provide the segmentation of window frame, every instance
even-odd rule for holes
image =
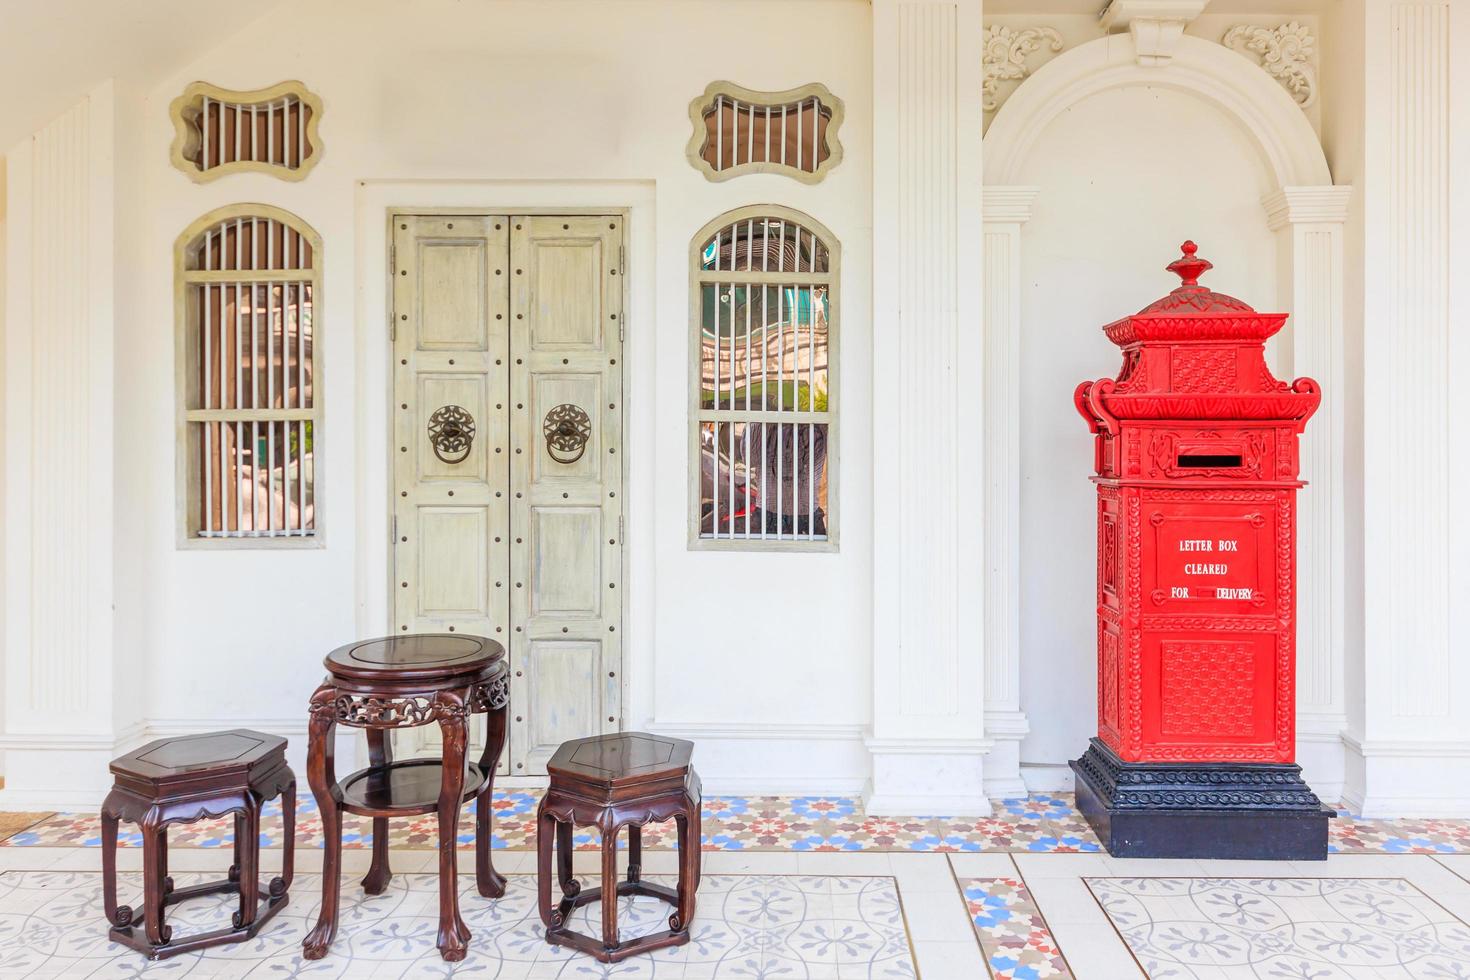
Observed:
[[[710,182],[723,182],[746,174],[765,173],[782,175],[806,184],[814,184],[823,180],[831,170],[841,163],[844,153],[839,131],[845,117],[844,102],[819,82],[781,91],[764,91],[749,89],[729,81],[720,80],[710,83],[703,93],[690,103],[689,114],[694,131],[685,152],[690,164]],[[715,169],[703,156],[707,131],[705,113],[720,95],[738,103],[760,106],[771,106],[803,101],[814,98],[830,113],[825,136],[829,155],[812,171],[799,170],[790,164],[767,161],[750,161],[720,170]]]
[[[287,80],[265,88],[250,90],[233,90],[202,81],[194,81],[170,104],[169,113],[176,134],[169,150],[173,166],[198,183],[206,183],[234,173],[260,173],[291,182],[304,180],[320,160],[323,149],[319,132],[319,125],[323,108],[321,99],[300,81]],[[237,160],[203,169],[187,156],[194,125],[184,114],[202,97],[222,103],[246,106],[272,102],[288,95],[295,96],[303,107],[310,110],[310,117],[305,121],[304,138],[311,151],[304,155],[296,169],[265,161]]]
[[[782,205],[757,204],[726,211],[704,225],[691,240],[689,264],[689,317],[686,328],[689,341],[688,457],[686,463],[688,486],[688,548],[692,551],[834,553],[840,551],[840,427],[841,243],[829,228],[806,213]],[[823,412],[812,411],[766,412],[760,410],[701,408],[702,376],[703,285],[716,282],[825,284],[827,286],[827,409]],[[713,421],[815,422],[827,425],[826,477],[827,481],[826,536],[822,540],[798,540],[753,537],[749,539],[703,537],[701,531],[701,425]],[[776,219],[796,224],[818,237],[828,253],[828,273],[716,273],[703,271],[702,253],[707,241],[719,231],[749,219]],[[738,275],[754,276],[743,281]]]
[[[237,203],[216,208],[198,217],[179,234],[174,247],[174,383],[176,408],[175,481],[176,541],[180,550],[283,550],[318,549],[326,547],[324,512],[325,460],[322,335],[324,256],[321,235],[302,218],[281,208],[261,203]],[[190,465],[192,425],[204,420],[190,416],[210,409],[193,409],[188,405],[190,332],[198,323],[190,316],[190,287],[202,278],[218,282],[221,273],[210,271],[207,276],[191,277],[187,266],[189,249],[202,234],[228,219],[251,218],[275,220],[300,234],[311,245],[311,274],[297,280],[311,285],[312,299],[310,368],[312,389],[310,420],[312,431],[312,535],[213,537],[200,536],[191,524],[192,503],[200,493],[197,469]],[[252,273],[247,271],[229,281],[249,282]],[[255,273],[259,282],[271,281],[271,276]]]

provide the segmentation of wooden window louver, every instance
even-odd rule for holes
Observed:
[[[319,531],[318,497],[321,439],[317,331],[320,314],[321,243],[318,234],[296,216],[268,205],[249,204],[224,207],[199,219],[184,232],[176,245],[176,305],[181,431],[179,489],[184,542],[311,541]]]
[[[321,100],[297,81],[287,81],[265,89],[246,91],[229,90],[203,82],[193,82],[169,108],[176,133],[171,152],[174,165],[197,181],[207,181],[234,172],[261,172],[287,180],[302,180],[320,158],[321,146],[318,130]]]
[[[705,227],[692,242],[691,321],[694,333],[691,388],[691,540],[694,546],[775,550],[832,550],[836,542],[837,467],[836,386],[839,248],[831,233],[808,217],[788,209],[765,205],[731,211]]]
[[[748,173],[780,173],[811,184],[820,180],[843,158],[838,133],[843,117],[843,104],[824,85],[813,84],[781,92],[765,92],[747,89],[728,82],[714,82],[689,106],[694,130],[688,149],[689,161],[711,181],[720,181]]]

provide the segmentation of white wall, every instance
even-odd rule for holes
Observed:
[[[628,528],[629,565],[635,570],[626,643],[631,674],[625,725],[695,733],[707,786],[737,773],[754,774],[764,788],[855,789],[867,771],[859,735],[869,716],[869,621],[864,614],[871,588],[869,255],[870,33],[866,2],[744,3],[740,19],[782,24],[757,39],[732,27],[728,4],[595,2],[466,4],[437,0],[406,6],[377,0],[344,6],[319,0],[289,6],[289,23],[266,16],[148,92],[139,147],[139,288],[142,311],[118,342],[137,369],[119,396],[133,414],[119,493],[136,506],[141,613],[150,687],[148,713],[156,732],[240,722],[280,730],[304,747],[305,704],[329,648],[387,626],[378,613],[388,571],[365,563],[387,514],[363,511],[367,486],[380,481],[382,389],[359,387],[370,366],[388,355],[362,320],[383,288],[379,265],[364,265],[355,243],[382,232],[382,219],[360,214],[360,196],[381,181],[463,181],[478,204],[503,180],[508,198],[523,199],[529,182],[567,182],[566,199],[579,196],[574,181],[623,181],[653,188],[653,206],[633,216],[650,245],[646,267],[631,266],[635,301],[629,317],[628,444],[633,470],[651,458],[651,478],[631,485],[630,511],[648,519]],[[687,259],[691,234],[724,209],[766,201],[812,213],[841,239],[846,275],[841,300],[841,553],[811,556],[692,553],[686,549]],[[320,348],[324,363],[324,549],[291,551],[180,552],[174,545],[171,257],[176,234],[200,213],[239,200],[274,203],[298,214],[323,234],[325,257]],[[768,174],[711,184],[685,162],[689,101],[722,77],[763,90],[821,81],[845,101],[847,160],[815,187]],[[168,164],[168,102],[195,78],[234,88],[258,87],[297,77],[324,99],[322,163],[299,185],[244,174],[197,186]],[[436,182],[392,202],[411,206],[446,193]]]
[[[1077,382],[1116,374],[1121,362],[1119,350],[1101,334],[1101,325],[1142,308],[1179,284],[1163,267],[1179,255],[1179,243],[1192,238],[1216,267],[1201,282],[1267,311],[1276,305],[1275,246],[1259,199],[1271,187],[1269,170],[1252,141],[1225,114],[1190,95],[1161,87],[1112,89],[1084,99],[1047,128],[1028,157],[1024,181],[1039,188],[1031,218],[1022,228],[1021,447],[1021,702],[1032,729],[1022,744],[1023,764],[1063,768],[1096,732],[1095,491],[1089,480],[1093,441],[1071,400]],[[1034,784],[1065,784],[1065,768],[1031,775]]]

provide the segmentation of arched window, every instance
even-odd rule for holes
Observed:
[[[247,204],[220,208],[195,221],[178,239],[175,251],[176,344],[180,430],[178,485],[181,541],[190,544],[259,541],[281,544],[314,540],[320,529],[316,475],[321,449],[321,410],[315,341],[320,312],[321,240],[315,231],[295,215],[267,205]]]
[[[836,545],[836,370],[839,246],[829,231],[804,214],[776,206],[755,206],[726,213],[702,229],[692,242],[691,299],[692,348],[691,539],[693,547],[830,550]]]

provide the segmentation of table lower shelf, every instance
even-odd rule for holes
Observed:
[[[426,814],[436,812],[442,777],[442,761],[430,758],[396,761],[385,767],[369,768],[357,771],[341,780],[338,785],[340,805],[344,811],[365,816],[396,816]],[[487,776],[478,764],[471,762],[467,767],[461,802],[468,801],[483,787]]]

